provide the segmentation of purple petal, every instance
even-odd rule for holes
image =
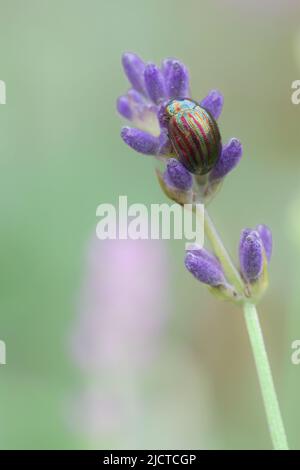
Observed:
[[[140,93],[134,89],[130,89],[127,93],[128,96],[131,101],[137,104],[141,105],[141,104],[145,105],[146,101],[144,96]]]
[[[243,150],[241,142],[237,138],[232,138],[223,148],[219,159],[210,174],[210,181],[214,181],[222,178],[235,168],[239,162],[242,156]]]
[[[159,137],[160,143],[158,154],[159,155],[163,156],[173,154],[173,148],[170,140],[166,131],[164,130],[162,130]]]
[[[242,230],[240,237],[240,250],[241,248],[246,238],[250,233],[251,235],[252,229],[250,228],[246,228]],[[241,251],[240,251],[240,255],[241,255]]]
[[[162,73],[158,67],[154,64],[147,64],[145,69],[144,74],[145,83],[148,94],[150,98],[155,104],[159,104],[165,97],[166,94],[164,78]]]
[[[176,158],[172,158],[168,160],[166,169],[164,173],[164,180],[166,184],[172,187],[183,191],[187,191],[191,189],[193,182],[192,176],[180,162]]]
[[[170,72],[172,65],[173,61],[177,60],[173,58],[167,58],[163,60],[161,68],[164,76],[165,80],[167,80],[169,72]]]
[[[165,78],[167,90],[167,95],[171,98],[184,98],[189,97],[189,76],[187,68],[179,61],[175,59],[166,59],[163,63],[163,71]]]
[[[201,101],[200,106],[204,108],[211,114],[213,118],[217,120],[222,112],[224,100],[223,95],[217,90],[211,90],[207,96]]]
[[[193,274],[195,278],[202,282],[211,286],[217,286],[225,284],[225,280],[223,272],[220,265],[216,264],[211,258],[211,255],[205,249],[200,249],[196,252],[192,251],[187,251],[185,259],[185,265],[189,272]]]
[[[252,282],[258,279],[258,278],[262,272],[263,266],[263,246],[262,241],[258,232],[254,230],[246,229],[241,233],[239,252],[240,264],[242,275],[247,281]]]
[[[132,110],[130,105],[130,101],[128,97],[129,96],[120,96],[117,100],[117,109],[120,115],[129,120],[132,119]]]
[[[145,92],[144,76],[145,64],[136,54],[128,52],[130,53],[124,53],[122,57],[122,62],[125,73],[129,81],[132,85],[134,89],[144,94]]]
[[[166,118],[166,111],[165,113],[166,107],[169,101],[167,100],[162,103],[161,102],[159,109],[158,107],[157,115],[160,126],[162,129],[167,130],[169,120],[167,119]]]
[[[121,136],[125,143],[131,147],[131,148],[140,153],[148,155],[157,155],[160,144],[160,141],[158,137],[155,137],[150,134],[139,129],[127,127],[123,127],[121,132]]]
[[[272,253],[272,244],[273,246],[272,237],[272,233],[270,229],[265,225],[261,224],[256,226],[256,230],[259,234],[263,244],[268,262],[270,262],[271,257]]]
[[[221,270],[222,270],[221,264],[216,256],[205,249],[197,247],[196,243],[193,247],[188,250],[187,251],[187,252],[191,252],[197,256],[199,256],[207,260],[207,262],[212,263],[216,266],[215,267]]]
[[[139,120],[147,120],[147,116],[150,113],[157,115],[157,108],[154,104],[149,102],[142,94],[131,88],[127,93],[126,97],[127,97],[128,101],[131,111],[132,115],[131,120],[135,118]]]

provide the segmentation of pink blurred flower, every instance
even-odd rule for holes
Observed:
[[[129,364],[131,369],[142,365],[152,357],[158,345],[158,340],[166,319],[168,311],[168,272],[165,246],[163,242],[150,240],[109,240],[101,241],[94,237],[88,249],[85,279],[80,302],[79,313],[72,338],[72,354],[75,361],[82,369],[94,371],[105,368],[120,367]]]
[[[82,389],[71,399],[71,414],[68,418],[70,425],[86,438],[90,445],[101,446],[100,436],[105,439],[116,439],[122,435],[122,443],[130,447],[139,434],[138,430],[140,418],[143,414],[143,406],[139,392],[142,369],[147,368],[159,349],[159,340],[169,312],[168,299],[169,276],[167,255],[164,243],[160,241],[144,240],[111,240],[103,241],[93,238],[88,247],[83,287],[81,293],[77,318],[71,336],[71,353],[73,361],[81,369],[83,381]]]
[[[125,426],[128,432],[131,424],[135,424],[135,418],[139,409],[137,402],[134,395],[129,397],[121,393],[118,389],[106,391],[101,389],[98,384],[87,384],[87,385],[71,402],[72,410],[71,417],[68,418],[71,428],[80,429],[80,434],[86,437],[91,444],[94,442],[97,447],[101,446],[101,442],[96,441],[98,436],[114,437],[116,434],[124,432]]]

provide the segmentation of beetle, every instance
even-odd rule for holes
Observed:
[[[221,136],[218,126],[215,120],[208,111],[192,100],[186,98],[182,99],[173,99],[167,103],[164,110],[163,117],[163,122],[167,129],[170,140],[180,162],[184,165],[186,169],[192,173],[200,175],[205,175],[211,170],[218,160],[222,149]]]

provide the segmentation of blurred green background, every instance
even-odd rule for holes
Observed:
[[[170,313],[160,341],[160,351],[145,371],[141,370],[125,386],[131,385],[130,399],[139,394],[138,419],[131,419],[110,431],[89,432],[72,418],[72,397],[86,388],[86,378],[70,354],[69,337],[77,318],[78,300],[84,276],[86,246],[97,224],[96,207],[102,202],[116,203],[120,194],[127,194],[129,202],[165,202],[154,176],[155,161],[137,154],[124,145],[119,136],[122,123],[115,110],[115,99],[128,88],[119,60],[123,51],[135,51],[146,60],[159,62],[166,56],[176,56],[189,67],[193,97],[201,99],[212,88],[219,88],[226,98],[220,125],[224,140],[233,136],[240,138],[244,146],[244,157],[238,168],[228,179],[209,210],[229,249],[236,256],[240,229],[265,222],[273,229],[274,254],[271,266],[270,287],[259,309],[291,448],[300,449],[300,410],[298,404],[300,385],[300,367],[291,364],[291,341],[300,338],[299,287],[300,267],[300,186],[299,130],[300,107],[291,104],[291,83],[300,77],[300,48],[296,44],[300,29],[299,9],[293,1],[257,2],[174,0],[143,2],[136,0],[0,0],[0,79],[7,83],[7,104],[0,107],[0,182],[1,230],[0,337],[7,346],[7,364],[0,367],[0,449],[106,448],[181,448],[236,449],[271,448],[260,394],[242,315],[238,308],[217,301],[185,271],[183,263],[184,241],[166,243],[170,276]],[[111,384],[113,393],[125,384]]]

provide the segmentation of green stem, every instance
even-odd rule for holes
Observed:
[[[245,301],[243,305],[245,319],[254,357],[265,409],[272,442],[275,450],[288,450],[288,445],[283,423],[277,398],[268,358],[260,325],[255,305],[252,303]],[[205,212],[204,228],[206,236],[209,240],[212,247],[216,255],[222,264],[228,280],[234,285],[238,292],[243,294],[245,291],[245,287],[240,275],[233,263],[217,232],[215,227],[206,210]]]
[[[244,315],[254,357],[262,395],[268,422],[269,429],[274,448],[276,450],[288,450],[288,444],[277,397],[271,371],[265,346],[262,332],[257,312],[255,305],[251,303],[244,303]]]
[[[234,285],[238,293],[244,294],[245,287],[240,275],[238,271],[232,261],[229,254],[225,248],[221,239],[207,211],[205,209],[204,218],[204,228],[206,237],[208,238],[213,249],[215,253],[222,265],[228,281]]]
[[[203,223],[205,235],[208,239],[215,254],[218,258],[222,265],[228,281],[235,287],[237,292],[243,297],[245,292],[245,286],[239,273],[232,261],[227,251],[224,246],[222,241],[208,213],[206,209],[204,209],[204,212],[198,210],[195,204],[192,209],[196,215]]]

